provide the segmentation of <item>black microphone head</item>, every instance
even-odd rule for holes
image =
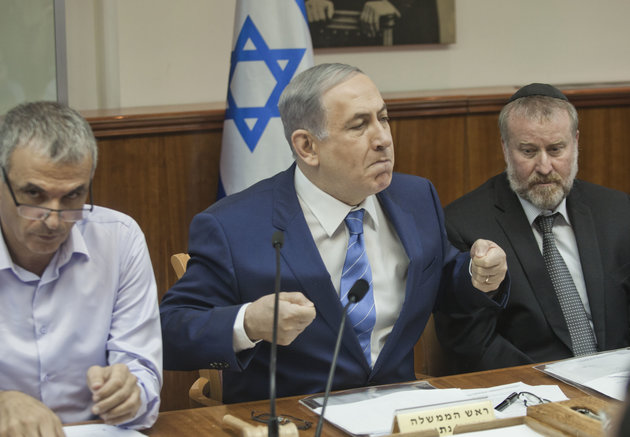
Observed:
[[[282,248],[284,241],[283,231],[278,230],[273,233],[272,238],[272,245],[274,248],[277,247]]]
[[[369,289],[369,283],[364,279],[358,279],[354,284],[348,293],[348,302],[355,303],[359,302],[365,295]]]

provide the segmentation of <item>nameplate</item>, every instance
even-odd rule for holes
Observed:
[[[407,409],[397,413],[394,420],[393,433],[406,433],[430,430],[436,430],[439,436],[444,436],[453,435],[454,430],[457,425],[464,425],[485,422],[494,420],[494,410],[490,400],[479,400],[473,402],[450,404],[440,406],[426,407],[415,409]]]

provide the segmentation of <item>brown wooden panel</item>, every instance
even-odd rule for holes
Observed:
[[[578,177],[585,180],[630,193],[630,106],[623,107],[605,107],[583,108],[578,110],[580,119],[579,126],[580,133],[579,144],[580,148]]]
[[[395,166],[396,171],[425,177],[432,181],[444,205],[463,194],[464,186],[464,154],[466,142],[465,133],[465,115],[452,115],[442,117],[432,116],[428,117],[393,119],[391,125],[396,157]]]
[[[219,103],[203,104],[176,105],[157,107],[144,107],[82,111],[83,115],[88,119],[95,134],[99,138],[128,135],[182,132],[205,131],[221,131],[224,118],[224,103]]]
[[[504,170],[505,164],[501,148],[500,135],[497,125],[498,117],[498,113],[492,113],[490,114],[472,114],[467,117],[466,136],[468,143],[466,150],[466,157],[467,161],[466,170],[466,186],[463,194],[472,190],[482,184],[489,178]]]

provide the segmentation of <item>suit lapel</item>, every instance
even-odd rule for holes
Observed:
[[[495,216],[499,226],[503,229],[506,239],[510,241],[516,257],[530,285],[532,293],[538,301],[541,309],[552,330],[567,347],[571,349],[571,343],[567,326],[560,305],[556,296],[540,250],[517,196],[512,191],[505,176],[497,179],[497,191],[496,205],[500,212]]]
[[[589,207],[581,201],[579,181],[575,181],[574,185],[567,199],[567,208],[576,239],[591,312],[595,332],[600,349],[606,345],[605,331],[606,332],[604,280],[603,266],[602,266],[599,246],[596,236],[596,227]]]
[[[295,191],[294,180],[295,163],[291,168],[279,175],[274,186],[273,201],[273,213],[272,226],[284,232],[284,243],[281,254],[284,261],[291,271],[292,276],[298,281],[305,296],[314,303],[319,317],[337,334],[339,328],[343,309],[336,291],[313,239],[305,219]],[[367,371],[368,365],[364,358],[360,344],[350,324],[346,321],[342,344],[353,356],[360,360]]]

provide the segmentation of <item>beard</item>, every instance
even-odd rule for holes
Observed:
[[[510,160],[507,160],[507,167],[506,172],[511,189],[522,198],[528,201],[541,210],[554,210],[570,192],[578,170],[577,159],[577,154],[571,166],[571,171],[567,178],[563,179],[557,172],[553,171],[547,175],[542,175],[535,172],[530,175],[526,180],[519,179]]]

